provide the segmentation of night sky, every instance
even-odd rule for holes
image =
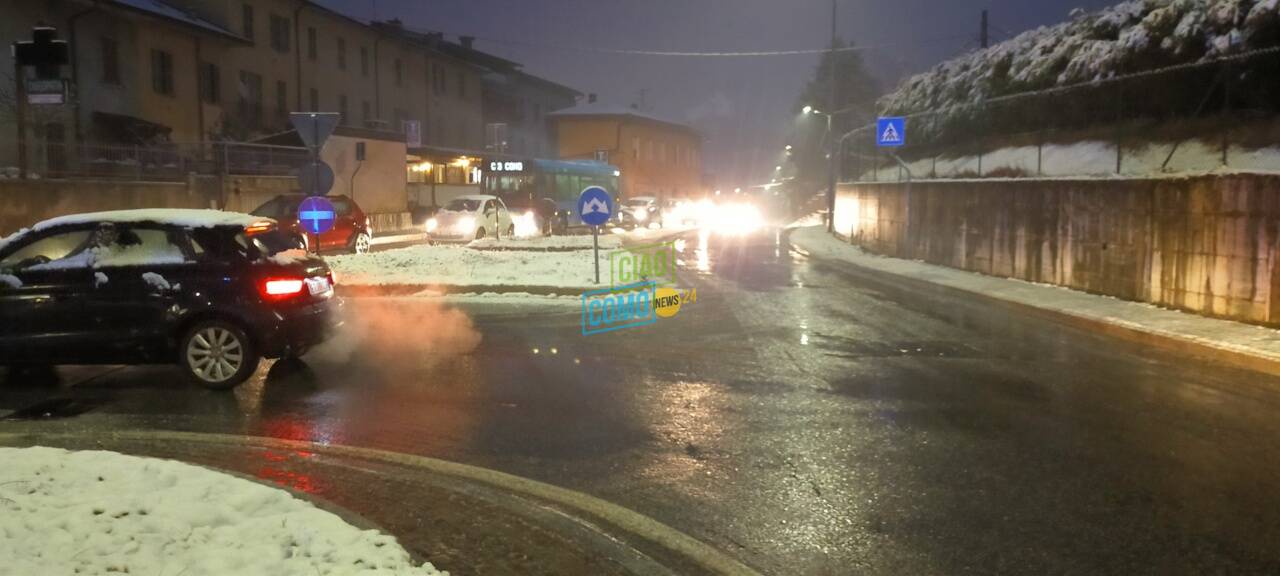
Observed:
[[[561,47],[704,52],[789,50],[825,48],[830,35],[829,0],[319,0],[322,4],[362,19],[399,17],[408,27],[445,32],[452,41],[459,34],[475,35],[476,48],[526,64],[525,70],[597,95],[604,101],[627,105],[638,102],[643,89],[645,110],[694,125],[706,135],[705,166],[725,187],[761,183],[768,177],[797,120],[790,112],[819,58],[812,55],[739,58],[698,58],[600,54]],[[873,49],[864,54],[886,89],[907,74],[926,70],[936,63],[976,47],[981,9],[991,10],[992,42],[1034,27],[1064,21],[1072,8],[1096,9],[1115,3],[1111,0],[840,0],[839,30],[842,37]]]

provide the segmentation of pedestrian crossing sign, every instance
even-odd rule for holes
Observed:
[[[883,117],[878,119],[877,123],[876,134],[877,146],[882,147],[900,147],[904,146],[906,141],[905,118],[899,117]]]

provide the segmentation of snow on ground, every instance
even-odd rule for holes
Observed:
[[[487,238],[471,242],[469,246],[480,249],[514,249],[547,250],[592,249],[592,235],[586,235],[572,235],[538,236],[533,237],[496,240],[492,238]],[[622,244],[622,236],[601,234],[599,241],[601,250],[619,248]]]
[[[211,576],[422,575],[442,575],[430,563],[415,567],[409,554],[391,536],[351,526],[337,516],[298,499],[282,490],[184,463],[96,451],[73,452],[52,448],[0,448],[0,559],[0,575],[71,574],[107,574]]]
[[[1153,143],[1138,149],[1125,149],[1121,157],[1121,173],[1116,172],[1117,153],[1112,142],[1088,141],[1064,145],[1046,144],[1039,158],[1036,145],[997,149],[983,154],[981,160],[982,175],[1012,171],[1027,177],[1036,177],[1038,173],[1047,178],[1076,177],[1157,177],[1165,174],[1184,176],[1188,174],[1216,172],[1222,173],[1241,172],[1262,173],[1280,171],[1280,147],[1249,149],[1234,146],[1229,149],[1228,166],[1222,166],[1222,151],[1220,145],[1191,139],[1175,147],[1173,143]],[[914,179],[970,177],[978,176],[979,160],[977,154],[969,156],[928,158],[907,162]],[[883,164],[878,170],[865,172],[861,179],[869,181],[894,182],[907,179],[905,172],[900,174],[897,165]]]
[[[796,228],[791,235],[791,243],[817,257],[844,261],[856,265],[1025,305],[1205,346],[1273,361],[1280,361],[1280,330],[1266,328],[1160,308],[1153,305],[1089,294],[1060,287],[989,276],[921,262],[872,255],[829,234],[821,227]]]
[[[0,285],[2,285],[11,288],[20,288],[23,284],[20,279],[15,276],[7,274],[0,274]]]
[[[575,288],[588,288],[594,286],[594,271],[591,251],[560,252],[475,250],[464,246],[430,246],[420,245],[366,254],[325,257],[335,273],[339,284],[356,285],[394,285],[509,286],[541,286]],[[602,250],[601,265],[607,273],[608,255]]]

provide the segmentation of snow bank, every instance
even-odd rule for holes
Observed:
[[[11,288],[20,288],[23,284],[20,279],[15,276],[7,274],[0,274],[0,285],[2,285]]]
[[[1144,177],[1164,174],[1179,175],[1213,172],[1243,172],[1266,173],[1280,170],[1280,147],[1248,149],[1233,145],[1229,150],[1227,166],[1223,166],[1221,144],[1194,140],[1184,141],[1176,146],[1171,142],[1151,143],[1136,149],[1126,148],[1121,156],[1120,173],[1116,172],[1117,153],[1113,143],[1094,140],[1067,144],[1046,144],[1041,152],[1034,146],[1007,147],[985,152],[981,158],[981,175],[986,176],[993,174],[1027,177]],[[907,163],[915,179],[972,177],[978,175],[979,159],[977,155],[917,159]],[[900,180],[897,164],[884,164],[877,170],[869,170],[860,176],[863,181],[894,182]]]
[[[217,576],[401,575],[441,575],[430,563],[415,567],[408,553],[391,536],[351,526],[332,513],[322,511],[284,491],[189,464],[99,451],[70,452],[59,448],[0,448],[0,558],[0,575],[128,573],[151,575]]]
[[[128,223],[153,221],[197,228],[205,228],[219,226],[247,226],[270,219],[240,213],[215,210],[187,209],[137,209],[77,214],[59,217],[43,221],[34,226],[33,230],[40,230],[59,225],[101,222]]]
[[[425,285],[437,284],[459,286],[549,286],[573,288],[594,287],[594,269],[590,251],[556,252],[476,250],[462,246],[416,246],[367,254],[335,256],[325,258],[342,285],[388,285],[392,284]],[[601,253],[601,265],[607,274],[607,254]]]
[[[533,250],[566,249],[590,249],[592,245],[592,235],[560,235],[558,236],[539,236],[533,237],[495,240],[491,237],[471,242],[469,246],[481,249],[529,249]],[[599,240],[601,249],[610,249],[619,248],[623,242],[619,236],[602,235]]]

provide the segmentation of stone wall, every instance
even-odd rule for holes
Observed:
[[[909,184],[843,184],[837,195],[836,230],[869,251],[895,257],[915,259],[986,274],[1052,284],[1224,318],[1280,326],[1280,268],[1276,263],[1280,239],[1280,176],[1246,174],[1160,179],[926,181]]]

